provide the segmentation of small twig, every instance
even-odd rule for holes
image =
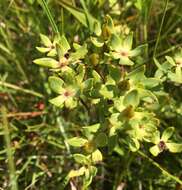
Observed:
[[[47,114],[47,112],[39,111],[35,112],[25,112],[11,113],[7,114],[7,118],[16,117],[35,117],[40,115]]]

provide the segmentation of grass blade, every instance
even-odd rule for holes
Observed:
[[[2,125],[4,129],[4,138],[6,150],[7,154],[8,164],[9,171],[10,181],[11,190],[18,190],[17,178],[16,177],[14,161],[12,149],[11,144],[10,134],[8,126],[8,122],[7,118],[6,109],[5,107],[2,107]]]
[[[157,40],[154,48],[153,59],[155,57],[157,50],[158,45],[160,40],[161,33],[164,22],[164,21],[166,14],[169,2],[169,0],[166,0],[164,9],[162,19],[159,30],[157,37]]]
[[[13,89],[19,91],[29,94],[42,98],[43,96],[43,95],[37,92],[27,89],[22,88],[13,84],[8,83],[3,81],[4,82],[0,81],[0,86],[2,86]]]
[[[86,16],[85,15],[83,11],[77,8],[76,8],[69,4],[61,0],[57,3],[59,4],[69,12],[82,24],[86,27],[88,27],[87,22]]]
[[[39,0],[47,16],[49,20],[53,30],[55,34],[59,34],[59,31],[55,22],[51,13],[47,4],[45,0]]]

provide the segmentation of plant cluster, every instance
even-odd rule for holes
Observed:
[[[92,35],[82,44],[74,42],[70,44],[64,35],[58,35],[52,40],[45,35],[41,34],[42,47],[37,47],[37,50],[45,55],[45,57],[34,59],[34,63],[49,68],[52,74],[49,78],[49,82],[50,88],[58,95],[48,101],[63,110],[70,112],[80,113],[80,110],[86,112],[87,116],[87,121],[83,118],[79,118],[81,121],[79,125],[79,134],[68,139],[67,143],[71,146],[75,147],[76,152],[72,156],[76,163],[81,166],[77,169],[72,169],[67,176],[67,180],[79,176],[83,176],[83,190],[89,186],[97,172],[97,164],[104,161],[104,157],[113,152],[123,155],[127,149],[133,152],[140,150],[149,151],[154,157],[164,151],[175,153],[182,151],[182,144],[176,140],[172,138],[174,131],[174,127],[162,128],[160,118],[166,103],[170,101],[170,95],[164,91],[164,83],[167,81],[179,86],[182,82],[182,55],[181,50],[172,57],[166,56],[166,60],[161,64],[155,59],[157,70],[153,77],[146,77],[146,68],[142,56],[146,48],[146,44],[133,48],[133,34],[130,30],[129,34],[118,32],[111,17],[107,14],[102,25],[100,23],[94,22],[92,30]],[[104,156],[102,152],[102,149],[107,150]]]
[[[181,20],[182,5],[181,0],[25,0],[0,0],[0,189],[23,190],[143,190],[180,190],[182,183],[182,135],[181,131],[182,123],[182,35]]]

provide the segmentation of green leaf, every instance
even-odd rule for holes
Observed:
[[[70,69],[65,71],[67,72],[62,72],[60,75],[62,79],[63,77],[65,84],[70,85],[72,86],[69,88],[74,89],[75,86],[76,88],[76,83],[75,76],[76,74],[74,70],[69,67],[68,68]]]
[[[95,163],[99,162],[103,160],[102,154],[98,149],[94,151],[91,156],[92,157],[92,161]]]
[[[93,80],[95,79],[92,78],[91,78],[87,79],[87,80],[83,82],[83,86],[85,92],[86,91],[90,90],[93,86]]]
[[[92,71],[92,75],[94,79],[95,82],[101,82],[101,77],[97,71],[93,70]]]
[[[155,145],[153,146],[149,149],[151,153],[153,156],[157,156],[160,152],[160,150],[158,146],[159,145]]]
[[[108,66],[110,76],[117,82],[120,81],[121,77],[121,70],[118,68],[111,65]]]
[[[114,113],[114,115],[113,113],[109,119],[109,121],[113,127],[110,129],[110,131],[111,135],[115,135],[115,130],[118,126],[118,128],[122,126],[123,122],[124,121],[120,120],[120,113]]]
[[[104,44],[104,42],[96,37],[90,37],[91,42],[97,47],[102,47]]]
[[[150,139],[151,142],[157,145],[158,145],[158,144],[160,141],[160,132],[159,131],[155,131],[157,132],[153,133],[151,138]]]
[[[73,48],[76,50],[80,48],[81,46],[81,45],[75,42],[73,42]]]
[[[114,24],[112,18],[108,15],[106,15],[105,19],[108,27],[112,30],[113,33],[114,31]]]
[[[86,165],[90,163],[90,161],[87,157],[82,154],[74,154],[73,157],[76,162],[81,164]]]
[[[70,51],[70,46],[65,36],[63,35],[62,35],[59,40],[59,45],[60,45],[62,50],[62,54],[65,55],[68,51],[69,49]]]
[[[40,34],[40,37],[43,44],[44,45],[47,47],[51,47],[52,45],[52,43],[50,39],[46,36],[42,34]]]
[[[81,169],[75,170],[71,170],[68,175],[68,178],[71,178],[80,176],[84,175],[84,174],[86,170],[86,168],[84,167],[79,168]]]
[[[130,66],[134,65],[134,62],[129,59],[129,57],[123,56],[121,56],[119,62],[120,65],[125,65]]]
[[[181,84],[182,82],[182,68],[179,66],[177,66],[175,71],[176,77],[176,81]]]
[[[85,145],[86,142],[87,144],[88,140],[80,137],[74,137],[69,139],[68,138],[67,143],[70,145],[76,147],[81,147]]]
[[[54,59],[50,58],[38,58],[40,59],[35,59],[33,62],[38,65],[50,68],[58,68],[59,66],[59,62]]]
[[[50,51],[50,48],[40,47],[36,47],[37,50],[42,53],[46,53]]]
[[[72,53],[71,52],[70,58],[73,62],[75,61],[79,61],[77,60],[81,59],[85,58],[86,53],[87,55],[88,49],[87,51],[87,46],[85,43],[84,45],[77,49],[76,52]]]
[[[160,85],[159,84],[161,80],[160,80],[156,78],[147,78],[143,80],[142,79],[142,84],[147,88],[152,88],[158,86],[156,85]]]
[[[158,69],[161,69],[159,70],[164,71],[164,69],[163,68],[159,62],[156,58],[154,58],[154,62]]]
[[[116,51],[120,51],[122,47],[122,43],[121,40],[118,35],[114,34],[112,34],[110,41],[110,45],[111,49]]]
[[[140,145],[137,139],[134,138],[130,138],[127,143],[129,144],[129,148],[132,152],[136,152],[140,147]]]
[[[130,51],[129,56],[131,57],[135,57],[142,54],[142,52],[149,46],[146,44],[142,45],[141,45]]]
[[[137,90],[135,89],[131,91],[125,95],[123,102],[125,106],[133,105],[131,106],[136,107],[137,107],[140,101],[139,100],[139,94]]]
[[[173,60],[174,59],[169,56],[165,56],[166,60],[173,66],[176,66],[175,61]]]
[[[158,100],[155,94],[148,90],[140,88],[138,88],[139,96],[141,99],[145,100],[145,98],[150,97],[153,101],[158,102]]]
[[[102,31],[101,30],[101,26],[99,22],[95,22],[94,25],[93,31],[97,36],[101,36],[100,35]]]
[[[50,50],[47,54],[47,56],[51,57],[55,57],[57,54],[57,53],[56,49],[54,49]]]
[[[132,48],[133,40],[133,33],[132,33],[126,37],[123,42],[123,47],[129,50],[133,49]]]
[[[88,187],[92,182],[93,176],[91,174],[89,169],[86,169],[85,173],[85,177],[83,183],[83,189],[88,189]]]
[[[115,86],[113,85],[102,85],[101,90],[100,88],[99,93],[105,98],[112,99],[114,96],[114,92]]]
[[[65,102],[65,107],[70,108],[68,109],[72,109],[76,107],[77,105],[77,100],[72,97],[70,97],[66,99]]]
[[[129,73],[128,74],[126,77],[126,79],[131,79],[131,80],[136,82],[141,81],[144,77],[145,70],[145,66],[141,66],[137,68]]]
[[[182,71],[180,67],[178,66],[177,65],[175,72],[176,73],[170,72],[168,72],[168,76],[169,78],[172,82],[182,84]]]
[[[99,133],[95,138],[95,140],[94,141],[97,147],[102,147],[107,145],[108,139],[106,134],[104,133]]]
[[[98,169],[94,166],[90,166],[89,169],[90,173],[93,177],[96,176],[97,170]]]
[[[175,153],[177,153],[182,152],[182,144],[174,143],[166,143],[166,145],[170,152]]]
[[[85,75],[85,66],[82,64],[81,64],[77,67],[76,71],[77,71],[76,79],[78,83],[82,83],[83,80]]]
[[[167,142],[169,138],[173,135],[174,131],[174,127],[167,127],[169,128],[165,129],[162,135],[161,139],[165,142]]]
[[[125,151],[123,147],[121,147],[118,145],[116,145],[114,149],[114,153],[115,151],[118,155],[123,156],[125,155]]]
[[[59,4],[68,11],[82,24],[86,27],[88,27],[87,22],[86,16],[85,15],[83,11],[83,10],[76,8],[62,0],[61,0],[57,2],[59,3],[57,4]]]
[[[89,126],[84,126],[83,129],[91,133],[96,133],[100,127],[101,126],[100,123],[96,123],[98,124],[94,124]]]
[[[62,93],[64,89],[63,89],[62,85],[63,87],[64,81],[63,80],[57,77],[53,76],[51,76],[50,78],[49,76],[48,82],[49,80],[49,84],[52,90],[57,93],[60,94]]]
[[[50,100],[49,101],[50,103],[58,107],[63,107],[64,103],[66,99],[63,95],[59,95],[61,96],[57,96],[57,97]]]
[[[139,11],[141,11],[143,6],[141,5],[143,5],[143,1],[141,0],[137,0],[134,5],[135,5],[138,10],[139,8]]]

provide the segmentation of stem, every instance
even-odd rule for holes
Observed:
[[[154,59],[156,54],[156,53],[159,42],[160,41],[160,37],[163,25],[167,10],[169,1],[170,0],[166,0],[163,14],[162,19],[159,30],[157,37],[157,39],[154,50],[153,57]]]
[[[35,111],[37,112],[22,112],[14,113],[10,113],[6,115],[7,118],[18,117],[19,118],[24,117],[22,118],[27,117],[34,117],[42,115],[47,114],[47,112],[39,111]],[[0,117],[1,119],[1,114]]]
[[[7,116],[5,107],[2,107],[1,111],[2,113],[2,125],[4,129],[4,138],[6,150],[8,162],[9,174],[10,178],[11,190],[18,190],[17,179],[16,175],[14,162],[13,153],[11,145],[10,132],[9,132]]]
[[[29,94],[42,98],[43,98],[43,95],[37,92],[27,89],[22,88],[13,84],[12,84],[5,82],[0,81],[0,86],[5,86],[3,87],[11,88],[15,90],[23,92]]]
[[[143,28],[144,42],[145,43],[147,43],[148,37],[148,30],[147,23],[144,23]],[[148,59],[148,45],[145,49],[145,58]]]
[[[59,34],[59,31],[56,24],[50,11],[47,3],[45,0],[39,0],[42,2],[42,6],[48,18],[52,28],[55,34]]]
[[[140,151],[136,152],[141,156],[145,158],[151,163],[155,166],[160,170],[161,170],[162,174],[166,175],[167,176],[181,185],[182,185],[182,181],[178,178],[175,176],[171,174],[159,165],[159,164],[149,157],[144,153]]]

